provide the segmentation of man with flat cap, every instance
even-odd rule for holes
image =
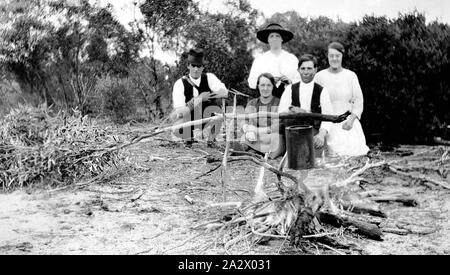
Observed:
[[[172,97],[174,110],[172,114],[172,119],[178,124],[190,121],[204,118],[205,110],[209,107],[216,107],[215,109],[220,111],[220,107],[213,105],[215,99],[228,97],[228,91],[224,84],[212,73],[203,73],[205,63],[204,58],[204,53],[202,49],[190,49],[187,59],[189,74],[177,80],[174,85]],[[194,129],[202,129],[205,125],[204,123],[202,126],[190,127],[174,132],[175,136],[181,138],[190,144],[193,140],[194,136]],[[210,143],[220,129],[215,129],[213,136],[208,136]],[[211,110],[207,113],[211,114]]]
[[[282,49],[282,44],[283,44],[289,41],[294,37],[293,33],[283,28],[280,24],[274,23],[270,23],[267,27],[257,32],[257,39],[264,43],[269,44],[270,50],[257,57],[254,61],[251,68],[248,80],[249,87],[252,89],[256,89],[257,78],[263,73],[269,73],[274,76],[277,84],[277,89],[274,89],[274,96],[280,98],[284,90],[284,86],[296,82],[300,80],[300,76],[297,70],[298,60],[296,56]]]

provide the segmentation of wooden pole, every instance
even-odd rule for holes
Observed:
[[[222,190],[222,199],[224,203],[226,200],[226,191],[225,193],[226,180],[227,174],[226,176],[227,164],[227,160],[229,148],[229,144],[228,129],[226,121],[225,121],[224,125],[225,135],[225,144],[226,144],[222,162],[221,178]],[[225,116],[225,99],[222,99],[222,114],[224,118]]]
[[[267,198],[267,196],[264,190],[264,181],[265,167],[263,166],[261,166],[259,176],[254,190],[255,196],[256,199],[257,197],[257,201],[261,201]],[[264,161],[267,162],[268,160],[268,158],[270,154],[270,152],[268,152],[265,154]]]
[[[269,112],[256,112],[258,113],[242,114],[235,115],[225,114],[226,119],[227,118],[248,119],[252,119],[260,117],[263,117],[275,119],[305,119],[307,118],[322,121],[328,121],[336,123],[339,123],[346,120],[346,118],[350,115],[350,111],[338,116],[332,115],[326,115],[318,113],[295,113],[285,112],[281,113]]]

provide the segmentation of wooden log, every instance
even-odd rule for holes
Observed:
[[[242,114],[238,114],[234,115],[230,114],[225,114],[225,118],[230,119],[234,118],[241,119],[253,119],[262,117],[274,119],[312,119],[320,121],[329,121],[335,123],[339,123],[346,120],[351,113],[347,112],[343,114],[338,116],[334,115],[326,115],[318,113],[297,113],[285,112],[281,113],[269,112],[256,112],[258,113]],[[215,114],[216,116],[219,114]]]
[[[385,195],[383,196],[378,196],[370,197],[369,199],[376,202],[388,202],[386,203],[393,202],[399,202],[406,206],[411,206],[413,207],[418,205],[418,203],[416,199],[410,196],[398,195]]]
[[[389,165],[392,167],[398,170],[403,172],[418,171],[423,173],[425,171],[430,171],[438,173],[441,173],[441,169],[436,167],[435,167],[415,166],[411,165],[407,167],[400,166],[396,165]]]
[[[394,234],[401,235],[406,235],[410,233],[408,230],[395,228],[382,228],[382,232]]]
[[[383,241],[382,237],[383,235],[381,229],[377,226],[373,224],[364,222],[359,220],[348,217],[339,216],[328,212],[318,212],[317,215],[318,219],[321,223],[325,223],[337,227],[347,227],[352,226],[356,227],[355,233],[362,235],[374,240]]]
[[[341,205],[343,206],[345,210],[355,213],[360,214],[367,214],[378,217],[386,218],[387,216],[385,213],[380,210],[378,205],[370,205],[359,203],[355,203],[344,201],[340,201]]]
[[[437,180],[432,179],[424,175],[415,175],[408,173],[402,172],[390,166],[389,165],[389,169],[394,172],[400,175],[401,175],[415,179],[419,180],[423,183],[428,182],[441,187],[445,189],[450,190],[450,185],[445,182]]]

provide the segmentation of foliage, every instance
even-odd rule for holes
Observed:
[[[360,24],[353,24],[347,36],[348,54],[347,60],[349,67],[357,73],[365,96],[364,126],[368,133],[381,133],[385,141],[408,143],[431,142],[434,135],[440,135],[439,131],[445,124],[450,122],[449,105],[450,82],[447,78],[449,65],[450,26],[434,22],[427,26],[424,15],[413,13],[400,16],[394,20],[388,20],[383,17],[366,16]]]
[[[196,15],[199,13],[197,5],[193,0],[168,0],[164,1],[154,0],[147,0],[140,5],[140,10],[144,17],[144,23],[146,28],[147,37],[153,45],[157,42],[161,43],[166,49],[173,49],[177,40],[181,38],[179,35],[190,23],[196,19]]]
[[[42,19],[38,12],[41,7],[40,1],[22,1],[14,3],[4,3],[1,8],[7,16],[4,20],[7,22],[1,26],[0,39],[0,66],[4,71],[9,72],[15,75],[16,79],[21,85],[23,89],[31,93],[36,93],[47,100],[49,97],[48,90],[45,86],[45,75],[40,68],[47,66],[45,59],[49,58],[48,53],[51,46],[49,42],[49,32],[53,29],[52,25]]]
[[[128,91],[134,95],[136,105],[145,107],[145,119],[153,121],[161,118],[170,111],[168,106],[171,101],[173,79],[171,73],[172,68],[168,65],[164,65],[158,60],[154,60],[150,58],[142,58],[140,62],[129,68],[129,76],[126,81]],[[155,74],[160,77],[155,78]]]
[[[25,105],[21,105],[13,110],[1,121],[0,131],[0,182],[1,188],[7,190],[37,184],[48,186],[54,186],[74,183],[79,180],[96,177],[109,167],[116,164],[120,157],[118,153],[113,151],[102,150],[116,143],[118,138],[103,127],[98,126],[85,116],[83,117],[79,111],[75,111],[73,115],[63,112],[53,113],[44,105],[33,107]]]
[[[135,110],[135,105],[132,97],[124,84],[117,81],[113,81],[112,85],[103,91],[104,105],[104,110],[108,112],[116,123],[125,123],[130,115],[134,114]]]
[[[1,35],[0,40],[5,41],[0,46],[0,64],[15,76],[16,80],[21,84],[23,91],[41,96],[45,102],[68,109],[77,106],[83,113],[87,112],[85,105],[98,74],[109,73],[125,75],[129,66],[137,57],[140,46],[140,35],[128,32],[112,15],[110,6],[100,8],[92,6],[85,0],[76,5],[59,0],[53,1],[21,0],[30,3],[29,7],[11,10],[14,16],[9,19],[10,26],[5,28]],[[32,6],[35,2],[39,4],[38,8]]]

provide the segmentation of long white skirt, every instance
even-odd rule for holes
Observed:
[[[358,156],[365,155],[370,150],[366,143],[365,136],[360,122],[357,118],[353,124],[353,128],[347,131],[341,128],[344,122],[332,124],[330,131],[327,136],[327,142],[329,154],[332,156],[334,155],[343,156]]]

